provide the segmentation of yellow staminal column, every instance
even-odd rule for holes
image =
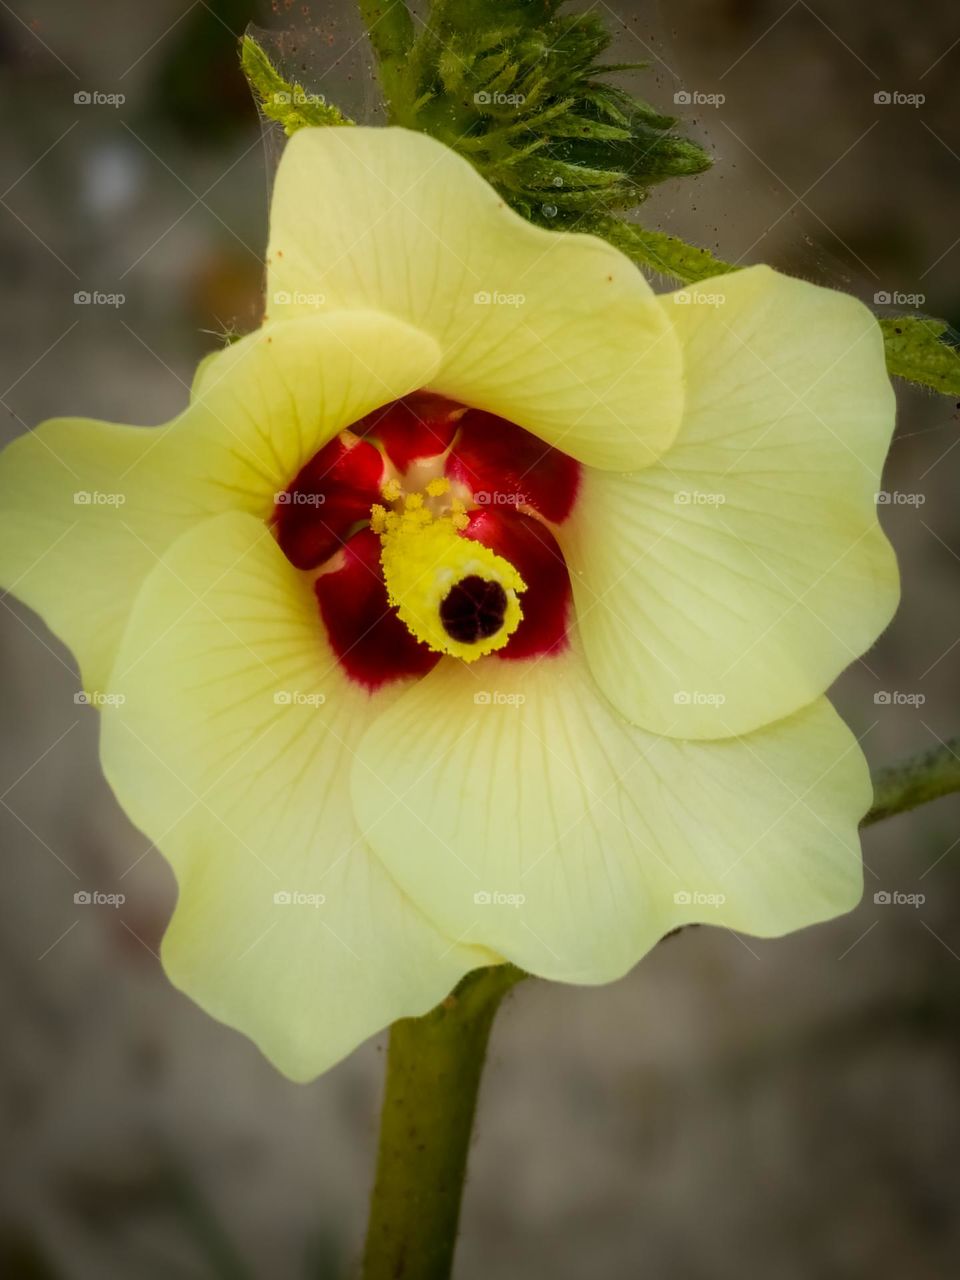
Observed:
[[[460,535],[468,520],[461,504],[454,502],[444,514],[435,514],[425,502],[423,493],[407,495],[400,510],[389,511],[380,505],[373,508],[371,525],[382,541],[381,559],[389,601],[411,633],[434,651],[472,661],[505,646],[523,617],[518,597],[527,587],[513,564],[483,545]],[[444,481],[435,481],[426,487],[427,498],[437,498],[446,490]]]

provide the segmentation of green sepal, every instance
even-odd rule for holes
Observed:
[[[599,218],[642,203],[652,186],[671,177],[700,173],[710,166],[710,157],[699,145],[676,132],[677,122],[609,82],[610,74],[625,68],[601,63],[612,37],[596,14],[560,14],[567,0],[508,0],[492,9],[484,0],[434,0],[428,17],[401,69],[394,66],[388,104],[392,122],[427,132],[464,154],[514,208],[531,219],[556,227],[572,227],[584,216]],[[553,182],[557,188],[556,198],[544,191]]]
[[[740,269],[718,258],[707,250],[690,244],[677,237],[649,229],[622,219],[607,219],[593,226],[581,226],[581,230],[588,230],[609,241],[639,264],[672,281],[688,285]]]
[[[327,103],[321,95],[309,94],[298,81],[289,82],[280,75],[261,46],[248,34],[241,41],[241,66],[255,98],[266,117],[281,124],[288,136],[305,126],[344,126],[354,124],[335,107]]]

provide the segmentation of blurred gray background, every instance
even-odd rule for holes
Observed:
[[[496,1024],[467,1192],[458,1273],[462,1280],[650,1276],[660,1280],[940,1279],[957,1274],[960,998],[960,798],[870,830],[866,899],[853,915],[777,943],[701,928],[666,941],[626,980],[598,991],[523,984]],[[0,598],[0,917],[2,921],[0,1275],[78,1280],[316,1280],[350,1275],[359,1247],[373,1162],[384,1037],[308,1088],[287,1084],[247,1041],[209,1020],[167,985],[155,954],[174,897],[171,873],[116,806],[97,768],[97,712],[76,704],[73,661],[27,609]],[[256,324],[273,137],[265,142],[236,66],[236,39],[254,5],[226,0],[1,0],[0,5],[0,243],[3,440],[55,413],[159,423],[183,407],[194,362],[226,331]],[[960,24],[955,1],[673,0],[621,7],[617,57],[649,59],[644,92],[668,111],[677,91],[725,97],[721,104],[676,108],[717,157],[711,174],[657,192],[642,217],[744,261],[762,261],[861,294],[923,293],[928,312],[960,319],[958,219]],[[841,680],[834,697],[877,765],[960,731],[956,676],[960,659],[960,418],[953,402],[905,390],[885,488],[919,497],[883,513],[905,574],[903,606],[888,634]],[[327,6],[276,0],[263,20],[302,31],[278,46],[307,82],[359,115],[374,107],[347,0]],[[126,895],[122,908],[74,905],[79,887]],[[79,290],[125,294],[120,307],[74,305]],[[920,907],[874,904],[881,890],[924,894]],[[74,103],[79,92],[125,95],[121,106]],[[881,92],[924,95],[920,107],[875,102]]]

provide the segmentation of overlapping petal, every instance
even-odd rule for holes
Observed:
[[[790,714],[822,694],[842,669],[871,645],[895,611],[899,593],[895,557],[877,519],[875,494],[894,423],[895,400],[885,368],[882,338],[873,315],[855,299],[755,266],[661,299],[683,341],[686,391],[683,425],[674,444],[655,465],[630,475],[585,471],[578,505],[558,535],[572,572],[575,600],[587,658],[599,685],[625,716],[654,732],[701,739],[742,733]]]
[[[366,837],[394,878],[445,932],[492,948],[524,968],[552,979],[584,984],[621,977],[668,930],[683,923],[704,922],[771,937],[852,909],[863,889],[856,825],[872,798],[868,769],[853,737],[825,699],[745,738],[706,743],[657,737],[627,723],[600,697],[576,646],[561,657],[520,664],[486,659],[471,668],[444,662],[390,706],[360,742],[352,775],[354,804]]]
[[[0,457],[0,582],[34,608],[76,654],[87,689],[104,689],[125,619],[145,574],[176,537],[210,514],[238,508],[267,518],[277,495],[320,446],[375,407],[420,386],[437,368],[438,354],[434,340],[387,316],[352,313],[287,321],[251,334],[201,366],[190,407],[168,427],[138,428],[78,419],[54,419],[15,441]]]
[[[272,208],[267,301],[270,318],[331,308],[367,308],[394,314],[437,338],[444,359],[430,389],[509,419],[587,464],[627,468],[649,464],[669,444],[679,425],[682,391],[679,349],[673,328],[643,277],[624,255],[596,237],[547,232],[512,212],[469,163],[431,137],[397,128],[303,129],[291,138],[279,168]]]
[[[179,902],[163,945],[163,963],[172,980],[215,1017],[251,1036],[278,1067],[294,1079],[310,1079],[395,1018],[423,1013],[445,996],[463,973],[497,957],[442,935],[411,904],[370,851],[353,816],[348,783],[352,752],[385,695],[375,702],[342,675],[325,639],[309,580],[288,564],[263,523],[248,515],[227,513],[204,522],[174,543],[148,577],[137,599],[113,672],[113,692],[121,702],[104,710],[102,755],[105,772],[123,807],[171,862],[179,883]]]
[[[285,320],[256,331],[229,348],[201,377],[199,393],[180,422],[182,447],[197,450],[191,466],[207,485],[231,496],[231,505],[262,515],[270,513],[277,493],[291,482],[305,462],[338,433],[378,407],[408,393],[432,377],[439,363],[440,352],[432,338],[387,315],[371,312],[344,312]]]
[[[79,662],[87,690],[105,689],[112,660],[134,591],[152,562],[150,546],[163,546],[185,527],[179,513],[161,502],[127,506],[138,474],[165,433],[163,429],[140,429],[81,419],[56,419],[17,439],[0,456],[0,583],[37,611],[53,632],[69,645]]]

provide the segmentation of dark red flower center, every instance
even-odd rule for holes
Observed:
[[[566,648],[571,591],[564,557],[550,526],[562,524],[574,507],[580,480],[580,464],[525,430],[491,414],[459,405],[425,391],[382,407],[327,444],[312,457],[277,498],[271,523],[280,547],[293,566],[316,575],[314,586],[323,623],[340,665],[351,679],[372,691],[393,680],[426,674],[442,656],[408,629],[389,600],[381,559],[381,538],[371,525],[372,516],[411,494],[447,493],[435,503],[456,504],[459,536],[482,544],[515,568],[523,580],[522,619],[495,656],[507,660],[554,654]],[[438,604],[443,631],[455,641],[469,645],[494,635],[503,625],[509,602],[501,584],[474,572],[456,580]]]

